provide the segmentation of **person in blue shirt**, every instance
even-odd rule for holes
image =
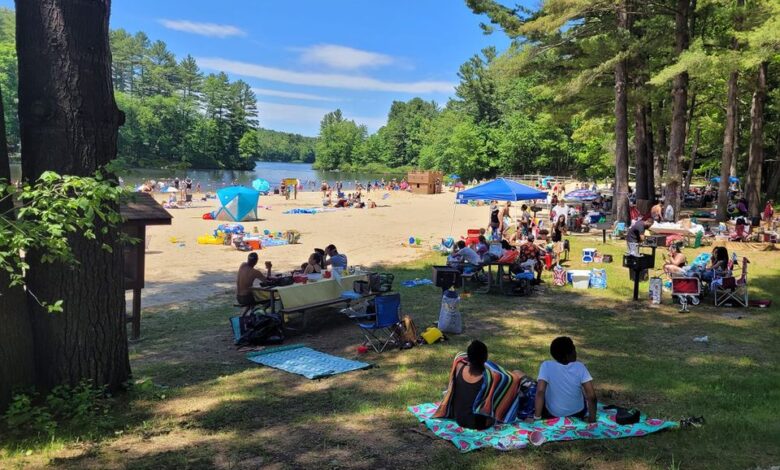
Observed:
[[[346,269],[348,264],[346,255],[339,253],[335,245],[331,244],[324,248],[328,258],[325,262],[326,265],[330,265],[334,268]]]
[[[577,360],[576,349],[571,338],[563,336],[552,341],[550,351],[554,361],[544,361],[540,367],[536,393],[534,419],[538,420],[556,417],[574,417],[585,419],[590,423],[596,423],[597,403],[593,380],[586,366]]]

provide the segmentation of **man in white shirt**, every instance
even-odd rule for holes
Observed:
[[[480,256],[471,248],[466,246],[464,240],[459,240],[456,245],[458,249],[454,254],[450,256],[452,261],[463,262],[476,266],[481,264],[482,261]]]
[[[561,215],[565,216],[566,220],[568,220],[568,209],[565,205],[564,200],[559,200],[558,205],[554,207],[551,211],[552,215],[552,219],[554,222],[558,220]]]
[[[550,351],[555,361],[545,361],[540,365],[536,394],[534,419],[538,420],[556,417],[574,417],[585,419],[590,423],[595,423],[597,415],[597,401],[592,377],[584,364],[576,360],[576,349],[572,340],[568,337],[558,337],[551,343]]]

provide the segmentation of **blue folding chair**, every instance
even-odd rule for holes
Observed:
[[[366,344],[371,346],[376,352],[381,353],[390,345],[398,342],[398,338],[396,332],[396,328],[400,321],[400,309],[401,301],[399,292],[375,297],[374,302],[376,315],[373,323],[357,323],[363,332],[366,340]]]

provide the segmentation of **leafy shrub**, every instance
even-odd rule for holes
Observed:
[[[58,429],[64,433],[87,434],[107,425],[107,416],[109,411],[106,393],[103,388],[94,387],[91,381],[86,380],[73,387],[57,386],[43,399],[36,393],[21,393],[14,396],[9,407],[3,416],[4,423],[11,435],[20,438],[52,438]]]

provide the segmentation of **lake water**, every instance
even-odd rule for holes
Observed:
[[[310,182],[315,182],[314,188],[318,191],[321,181],[325,180],[332,184],[337,181],[342,181],[345,188],[353,188],[356,180],[364,184],[369,181],[380,180],[384,178],[401,177],[406,175],[394,175],[370,173],[354,173],[314,170],[311,164],[303,163],[263,162],[257,162],[255,169],[251,171],[213,170],[171,170],[149,169],[132,169],[120,174],[126,185],[134,187],[148,180],[160,180],[171,179],[175,177],[182,179],[189,177],[196,183],[200,182],[203,191],[212,191],[225,186],[236,185],[249,186],[254,179],[261,178],[268,180],[275,187],[283,178],[296,178],[304,184],[307,190],[311,188]],[[12,180],[20,179],[21,171],[20,164],[11,164],[11,174]]]

